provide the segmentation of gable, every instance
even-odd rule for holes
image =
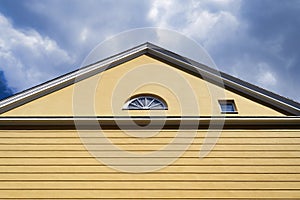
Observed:
[[[175,67],[170,64],[146,55],[141,55],[136,57],[100,73],[93,75],[78,82],[67,86],[12,109],[0,114],[3,116],[129,116],[214,116],[220,116],[221,114],[218,100],[234,100],[238,113],[230,116],[285,116],[279,111],[229,89],[225,89],[210,82],[205,79]],[[125,110],[121,108],[129,98],[140,94],[149,94],[157,96],[165,100],[168,106],[168,110]]]

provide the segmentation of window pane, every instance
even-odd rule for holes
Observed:
[[[219,101],[220,106],[221,108],[221,112],[225,113],[229,113],[236,112],[236,111],[235,107],[234,102],[229,102],[223,101],[225,102]]]
[[[124,105],[123,109],[136,110],[163,110],[167,109],[167,106],[160,100],[154,97],[148,96],[139,96],[129,101]]]

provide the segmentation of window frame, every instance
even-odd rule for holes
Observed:
[[[219,105],[221,112],[221,114],[238,114],[237,106],[236,105],[233,99],[228,99],[230,100],[218,100]],[[231,105],[233,109],[233,111],[229,111],[225,110],[222,109],[222,105]]]
[[[146,94],[140,94],[142,95],[137,95],[132,97],[128,100],[125,103],[122,108],[122,110],[137,110],[135,111],[142,110],[146,111],[149,110],[168,110],[168,106],[166,102],[161,98],[157,96]],[[149,108],[151,107],[144,109],[146,108],[134,108],[134,109],[129,107],[132,102],[143,98],[151,98],[155,101],[158,101],[162,106],[162,108]]]

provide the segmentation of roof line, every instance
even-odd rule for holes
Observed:
[[[137,57],[135,56],[141,55],[145,53],[147,48],[147,43],[143,44],[125,51],[92,64],[83,67],[48,81],[16,94],[0,101],[0,114],[9,110],[13,108],[28,102],[29,101],[21,101],[32,96],[33,97],[37,96],[37,98],[72,84],[76,81],[79,81],[87,77],[83,77],[86,73],[88,75],[93,74],[94,71],[101,72],[105,70],[111,63],[121,60],[131,55]],[[29,99],[32,100],[36,98]]]
[[[300,105],[299,103],[286,98],[271,92],[242,80],[229,75],[225,73],[209,67],[200,63],[196,62],[187,58],[182,57],[182,59],[175,58],[168,55],[164,55],[159,51],[153,50],[155,49],[151,49],[147,52],[151,52],[158,56],[162,56],[171,60],[177,60],[175,61],[182,65],[188,65],[185,67],[188,71],[194,69],[194,72],[199,72],[201,69],[200,75],[205,75],[214,82],[217,83],[221,80],[225,86],[231,87],[233,89],[237,89],[239,92],[244,93],[246,92],[255,99],[261,100],[265,100],[269,99],[270,100],[265,102],[273,106],[279,106],[278,108],[287,112],[294,115],[300,115]],[[257,96],[258,95],[262,98],[258,98]],[[192,61],[194,64],[189,63]],[[211,79],[211,77],[212,76],[215,78]]]
[[[289,114],[299,116],[300,114],[300,103],[291,100],[239,79],[197,62],[167,50],[148,42],[142,44],[122,52],[76,70],[31,88],[23,91],[0,101],[0,114],[23,104],[72,84],[76,81],[79,81],[97,73],[101,72],[108,68],[110,68],[144,54],[155,57],[157,57],[167,62],[169,62],[192,73],[204,76],[210,80],[216,83],[223,81],[225,86],[257,100],[265,103]]]

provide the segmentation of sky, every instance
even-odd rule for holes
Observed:
[[[4,98],[71,71],[79,68],[83,60],[93,48],[106,39],[125,31],[149,27],[154,27],[176,31],[190,38],[202,46],[211,56],[219,70],[293,100],[300,102],[300,77],[300,0],[156,0],[34,0],[0,0],[0,99]]]

